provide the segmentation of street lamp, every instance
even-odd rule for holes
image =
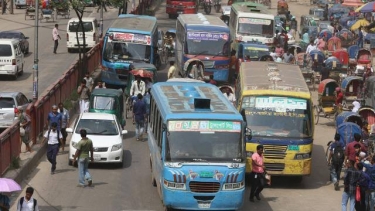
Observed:
[[[33,101],[36,102],[38,98],[38,37],[39,11],[39,0],[35,0],[35,17],[34,36],[34,56],[33,75]]]

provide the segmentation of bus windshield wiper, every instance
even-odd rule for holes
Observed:
[[[194,56],[194,58],[198,56],[208,52],[209,51],[202,51],[200,52]]]

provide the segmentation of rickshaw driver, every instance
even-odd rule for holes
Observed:
[[[135,76],[136,80],[134,81],[133,82],[130,91],[131,97],[133,104],[136,101],[137,97],[138,94],[142,94],[143,97],[144,95],[146,90],[146,86],[144,81],[142,81],[140,76]]]
[[[336,106],[340,106],[342,104],[343,98],[343,93],[341,91],[340,87],[336,87],[335,92],[336,90],[336,97],[335,104]]]
[[[167,49],[172,50],[174,49],[174,45],[175,41],[174,42],[174,37],[171,33],[167,32],[166,33],[164,37],[164,40],[165,46]]]

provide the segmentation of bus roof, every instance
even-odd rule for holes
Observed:
[[[279,95],[292,96],[306,98],[310,99],[311,95],[302,73],[299,66],[297,65],[282,63],[253,61],[255,62],[243,62],[240,68],[241,88],[244,95],[260,95],[264,94]]]
[[[227,99],[217,87],[211,84],[205,83],[198,83],[192,82],[188,83],[184,82],[160,82],[153,85],[151,92],[152,96],[160,110],[162,116],[166,119],[200,119],[204,118],[207,119],[230,120],[236,119],[237,120],[242,121],[242,117],[231,103]],[[206,109],[195,108],[199,105],[194,103],[200,100],[210,100],[210,105],[205,104]]]
[[[195,27],[193,26],[202,26],[203,28],[214,27],[220,27],[229,31],[229,30],[228,26],[218,17],[206,15],[208,16],[206,16],[201,13],[197,13],[199,14],[180,14],[178,17],[178,19],[184,27],[187,27],[187,29],[193,29],[194,31]]]
[[[233,3],[232,6],[233,9],[239,12],[257,13],[261,12],[262,13],[268,13],[267,10],[267,8],[262,4],[255,3],[251,2],[236,2],[238,3]]]
[[[116,19],[108,30],[108,32],[117,31],[124,31],[128,32],[139,33],[139,32],[147,34],[151,34],[156,27],[157,25],[157,20],[155,17],[138,15],[126,14],[128,15],[121,15]]]

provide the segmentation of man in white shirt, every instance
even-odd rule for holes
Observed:
[[[310,41],[310,43],[307,48],[306,51],[307,54],[310,54],[311,51],[316,50],[316,46],[315,46],[313,41]]]
[[[48,140],[47,157],[48,161],[52,164],[51,169],[51,174],[54,174],[56,169],[56,159],[59,149],[59,147],[62,143],[62,139],[63,137],[60,131],[58,130],[57,129],[57,124],[58,123],[54,122],[51,124],[51,128],[44,134],[44,138],[41,144],[43,146],[46,140],[47,142]]]
[[[84,79],[86,80],[86,87],[88,87],[91,93],[94,83],[94,81],[92,77],[91,78],[88,72],[86,72],[85,75]]]
[[[98,85],[94,88],[97,89],[106,89],[105,84],[104,86],[103,81],[98,81]]]
[[[168,76],[167,74],[168,79],[174,78],[175,76],[176,67],[174,65],[175,62],[174,61],[170,61],[170,66],[168,72]]]
[[[133,100],[135,100],[136,99],[138,94],[142,94],[142,96],[145,94],[146,88],[145,82],[141,80],[141,77],[137,76],[136,75],[136,79],[132,84],[130,91],[130,95],[131,95]]]
[[[52,30],[52,34],[54,43],[54,48],[53,52],[55,55],[57,50],[58,44],[58,39],[62,40],[61,39],[61,38],[58,32],[58,24],[55,24],[55,28]]]
[[[37,200],[32,197],[33,193],[34,193],[34,189],[32,187],[28,187],[26,190],[26,194],[25,197],[21,197],[17,205],[17,211],[39,211],[39,206],[38,208]]]
[[[237,102],[235,102],[236,100],[234,95],[231,91],[231,89],[227,87],[227,88],[224,89],[223,92],[224,90],[223,95],[235,106],[236,106],[235,103]]]

